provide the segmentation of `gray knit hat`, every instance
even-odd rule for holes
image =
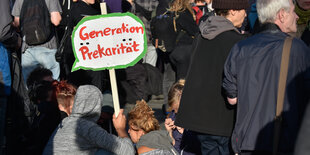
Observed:
[[[238,10],[245,9],[249,8],[249,4],[248,0],[213,0],[212,5],[213,8],[216,9],[234,10]]]

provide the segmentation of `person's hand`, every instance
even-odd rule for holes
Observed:
[[[125,129],[126,127],[126,118],[124,114],[123,113],[124,109],[120,109],[120,111],[117,117],[116,117],[114,113],[113,115],[113,120],[112,118],[113,124],[119,137],[128,137],[128,135]]]
[[[175,128],[174,121],[173,122],[171,118],[167,118],[166,120],[165,118],[165,127],[168,132],[171,133],[174,128]]]
[[[112,118],[114,126],[116,130],[125,129],[126,127],[126,118],[124,114],[123,113],[124,109],[120,109],[120,111],[117,118],[114,113],[113,116],[113,120]]]
[[[131,4],[133,4],[133,1],[135,0],[126,0]]]

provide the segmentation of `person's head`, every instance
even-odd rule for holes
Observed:
[[[43,102],[52,102],[52,83],[50,81],[46,81],[42,80],[44,81],[36,81],[31,85],[28,88],[28,94],[31,101],[35,104],[39,104]]]
[[[169,11],[178,12],[182,12],[186,10],[186,9],[190,11],[190,12],[193,16],[194,20],[195,19],[195,15],[192,8],[191,3],[191,1],[189,0],[173,0],[171,4],[170,3]]]
[[[28,88],[36,82],[38,83],[39,82],[44,81],[48,81],[52,82],[53,80],[53,74],[50,70],[43,67],[38,67],[34,69],[29,75],[27,79],[27,86]]]
[[[68,83],[65,81],[61,81],[59,82],[55,80],[56,81],[53,81],[54,97],[56,98],[58,105],[59,110],[63,111],[67,113],[67,115],[70,115],[72,111],[72,107],[74,102],[74,97],[76,93],[76,88],[72,85]]]
[[[102,93],[96,86],[90,85],[81,85],[83,86],[79,86],[77,90],[75,95],[73,107],[70,116],[77,118],[82,118],[88,121],[90,121],[96,123],[100,117],[102,105],[104,104],[102,103],[103,99]]]
[[[310,0],[296,0],[297,3],[300,8],[304,10],[310,10]]]
[[[128,132],[130,136],[133,143],[137,143],[142,135],[143,135],[155,130],[159,130],[159,123],[157,119],[155,118],[154,113],[154,112],[147,104],[144,100],[140,100],[142,101],[137,101],[135,107],[129,112],[128,116],[128,120],[129,128]]]
[[[249,6],[248,0],[213,0],[212,5],[212,6],[215,10],[216,15],[225,17],[226,18],[232,22],[235,27],[239,28],[241,27],[245,17],[246,17],[246,12],[245,10],[250,7]]]
[[[295,32],[297,31],[297,26],[296,22],[298,18],[298,17],[294,11],[295,7],[292,1],[293,0],[257,0],[257,11],[259,20],[262,24],[267,23],[274,23],[279,26],[280,30],[286,33]]]
[[[170,89],[168,93],[168,103],[169,107],[168,111],[170,111],[174,110],[176,114],[178,111],[180,102],[182,93],[184,87],[185,81],[184,79],[181,79],[173,85]]]

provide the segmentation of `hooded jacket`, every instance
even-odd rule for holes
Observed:
[[[136,146],[138,148],[142,146],[145,146],[151,148],[155,148],[155,150],[150,151],[142,154],[145,155],[175,155],[179,153],[175,150],[175,149],[172,144],[172,140],[169,134],[166,130],[155,130],[157,131],[152,131],[142,136]]]
[[[223,17],[219,16],[210,16],[207,20],[200,24],[200,30],[201,34],[196,38],[193,44],[193,54],[189,70],[187,75],[186,82],[181,99],[178,114],[176,118],[175,125],[194,131],[201,133],[222,136],[230,136],[233,128],[235,108],[229,107],[226,101],[226,96],[223,96],[221,87],[223,71],[223,67],[227,56],[234,44],[244,38],[246,37],[240,34],[230,21]]]
[[[70,115],[61,122],[54,132],[46,146],[43,154],[73,154],[71,155],[80,154],[95,154],[99,148],[116,154],[123,154],[130,155],[135,153],[133,145],[129,138],[120,138],[107,132],[99,126],[96,123],[99,118],[101,113],[102,103],[103,98],[100,90],[94,86],[88,85],[80,86],[77,91],[71,115]]]

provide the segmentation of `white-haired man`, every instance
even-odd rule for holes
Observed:
[[[236,44],[232,49],[226,61],[224,68],[224,76],[223,85],[230,104],[238,104],[236,122],[232,136],[232,147],[235,153],[248,154],[268,154],[272,152],[273,144],[273,132],[276,109],[277,91],[281,58],[284,41],[288,34],[297,31],[296,24],[298,17],[294,11],[294,5],[292,0],[257,0],[257,6],[258,16],[262,26],[259,33],[247,39]],[[296,138],[303,112],[306,104],[309,100],[310,78],[310,50],[300,39],[293,39],[290,56],[287,79],[283,113],[282,116],[282,123],[279,147],[279,152],[292,152]]]

